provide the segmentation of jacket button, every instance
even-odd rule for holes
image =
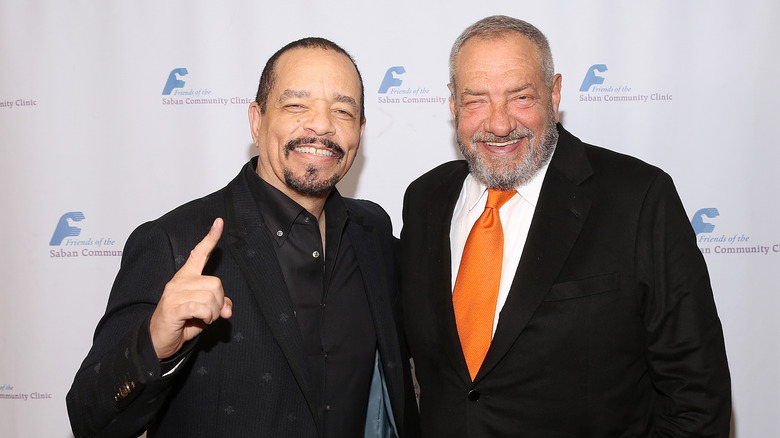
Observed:
[[[469,391],[468,395],[468,399],[475,402],[475,401],[479,400],[480,396],[480,392],[478,390],[474,389],[473,389]]]
[[[119,387],[117,392],[114,398],[118,402],[126,398],[135,388],[135,384],[133,380],[126,382]]]

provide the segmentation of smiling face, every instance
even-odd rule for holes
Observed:
[[[264,180],[300,203],[303,198],[324,198],[347,172],[355,158],[365,123],[361,118],[361,92],[359,74],[348,57],[333,50],[314,48],[295,48],[285,52],[279,57],[274,70],[275,78],[264,113],[256,102],[250,106],[249,115],[253,138],[259,153],[257,173]]]
[[[557,142],[556,122],[560,97],[561,75],[554,75],[551,85],[545,83],[537,48],[525,37],[516,33],[509,33],[500,37],[490,39],[475,37],[466,41],[460,49],[454,69],[455,86],[450,84],[451,97],[450,106],[455,122],[459,147],[468,162],[472,175],[489,188],[501,190],[511,190],[531,179],[549,159]]]

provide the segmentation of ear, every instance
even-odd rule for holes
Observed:
[[[450,91],[450,99],[449,104],[453,120],[456,118],[455,99],[455,92],[453,88],[452,84],[447,84],[448,88]]]
[[[551,90],[551,97],[552,105],[556,123],[560,122],[559,117],[559,106],[561,98],[562,76],[561,74],[556,74],[553,79]]]
[[[255,145],[258,145],[258,139],[260,127],[262,123],[262,118],[263,116],[259,104],[256,102],[252,102],[249,107],[248,112],[251,133]]]

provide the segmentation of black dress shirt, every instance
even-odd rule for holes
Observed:
[[[334,189],[325,203],[326,232],[324,249],[317,219],[300,205],[262,179],[249,166],[246,176],[269,233],[277,244],[275,248],[279,263],[296,312],[296,318],[301,331],[315,390],[322,403],[319,414],[322,419],[324,437],[350,437],[363,435],[366,417],[366,410],[376,348],[376,336],[357,259],[346,229],[350,214],[340,194]]]

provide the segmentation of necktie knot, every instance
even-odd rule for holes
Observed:
[[[489,189],[488,198],[486,208],[492,208],[496,210],[500,209],[507,201],[513,197],[516,192],[515,190],[508,191],[504,191]]]

